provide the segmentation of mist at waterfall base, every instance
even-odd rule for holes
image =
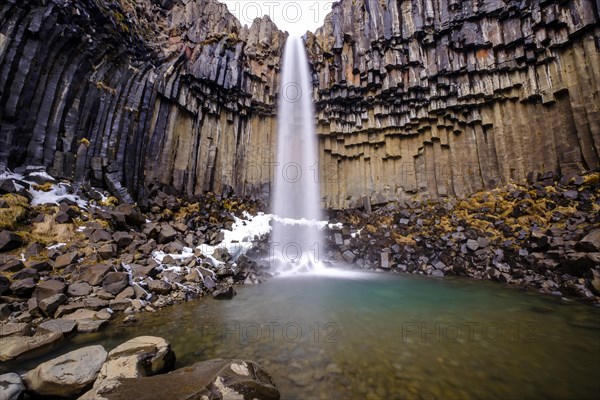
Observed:
[[[323,215],[320,205],[318,150],[313,107],[311,77],[303,42],[300,37],[288,37],[284,50],[278,106],[277,161],[275,168],[272,202],[272,213],[278,217],[273,219],[273,228],[270,245],[272,266],[276,272],[282,274],[305,272],[327,272],[321,260],[324,255],[324,236],[322,230]]]

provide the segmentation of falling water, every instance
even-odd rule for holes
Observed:
[[[313,110],[311,79],[303,41],[298,37],[289,37],[285,45],[278,105],[278,127],[277,160],[274,178],[274,193],[272,199],[272,211],[275,216],[271,243],[276,269],[280,272],[299,272],[319,269],[323,251],[322,216],[320,205],[319,171],[317,153],[318,149]]]

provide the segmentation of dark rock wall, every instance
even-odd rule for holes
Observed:
[[[417,194],[431,197],[463,195],[525,177],[529,173],[552,171],[568,174],[598,168],[600,152],[600,30],[598,24],[599,1],[589,0],[559,1],[465,0],[345,0],[334,6],[323,27],[308,38],[307,45],[315,71],[318,130],[320,135],[326,204],[330,207],[345,207],[363,204],[365,194],[375,203]]]
[[[320,30],[307,36],[307,46],[314,71],[315,97],[321,146],[322,188],[326,207],[341,208],[392,200],[415,194],[426,197],[463,195],[525,177],[529,173],[552,171],[568,174],[598,167],[600,154],[600,70],[598,1],[586,0],[556,1],[468,0],[344,0],[336,5]],[[256,19],[250,28],[243,27],[217,0],[22,0],[4,0],[0,5],[0,163],[13,168],[27,163],[45,165],[53,174],[110,188],[124,199],[142,200],[149,183],[160,182],[190,195],[232,187],[241,195],[257,195],[267,199],[275,141],[275,114],[279,64],[285,37],[268,18]]]
[[[280,52],[286,36],[267,18],[257,19],[250,28],[241,27],[224,5],[212,0],[173,1],[87,0],[13,1],[0,4],[0,162],[12,167],[27,164],[46,165],[53,174],[97,185],[106,185],[126,200],[143,198],[146,184],[159,182],[189,194],[232,187],[240,194],[261,194],[270,177],[261,166],[272,159],[273,108]]]

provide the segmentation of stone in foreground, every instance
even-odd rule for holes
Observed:
[[[107,353],[103,347],[99,345],[95,345],[86,347],[73,351],[41,364],[37,367],[26,374],[23,379],[28,389],[38,395],[47,396],[52,396],[71,397],[80,393],[94,382],[99,372],[102,365],[106,359]]]
[[[98,399],[121,400],[129,399],[144,400],[158,400],[164,398],[165,393],[169,393],[169,399],[175,400],[192,399],[230,399],[249,400],[253,399],[262,400],[276,400],[280,398],[280,394],[268,372],[257,364],[251,361],[217,359],[198,363],[177,370],[172,373],[137,379],[121,379],[113,388],[108,388],[102,393],[98,393]]]
[[[18,400],[21,396],[25,388],[21,379],[18,374],[14,373],[8,373],[6,374],[0,375],[0,400]]]

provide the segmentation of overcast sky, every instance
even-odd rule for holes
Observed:
[[[280,30],[287,31],[292,35],[301,36],[308,30],[313,32],[322,25],[325,17],[330,11],[333,0],[270,0],[265,1],[245,0],[219,0],[227,5],[228,9],[237,17],[241,24],[250,26],[254,18],[268,15],[273,20]]]

